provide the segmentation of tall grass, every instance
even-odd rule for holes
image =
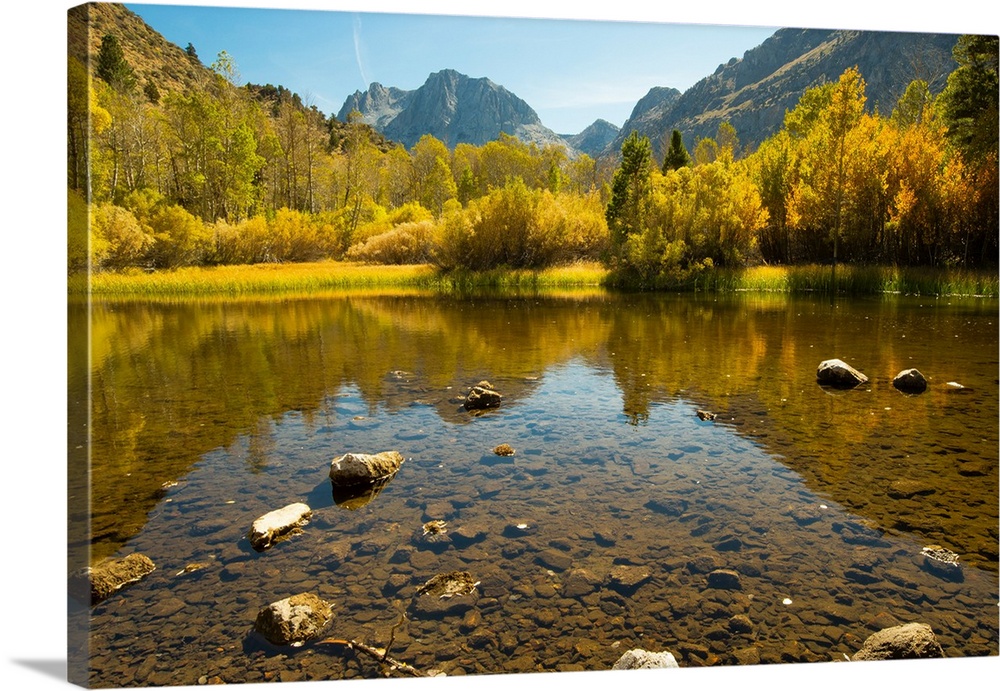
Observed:
[[[190,267],[169,271],[144,272],[138,271],[96,273],[90,278],[89,293],[96,296],[178,296],[284,294],[364,289],[421,289],[445,292],[464,292],[476,289],[505,289],[534,290],[548,288],[598,287],[605,273],[599,264],[577,264],[536,271],[526,270],[458,271],[442,272],[430,265],[372,265],[344,262],[315,262],[311,263],[263,264],[210,267]],[[70,278],[68,286],[70,294],[88,293],[86,275],[77,275]]]
[[[893,294],[933,296],[967,296],[998,297],[1000,291],[997,272],[914,267],[838,265],[835,280],[830,265],[814,265],[798,266],[761,266],[742,269],[718,269],[702,276],[698,289],[720,292],[753,291],[766,291],[800,293],[808,292],[830,294],[859,295]]]
[[[741,269],[716,268],[674,277],[659,277],[654,285],[632,286],[596,263],[581,263],[539,270],[511,269],[442,271],[430,265],[372,265],[344,262],[299,263],[185,268],[171,271],[100,273],[92,275],[88,291],[95,296],[148,297],[225,295],[304,294],[328,291],[410,289],[462,294],[479,290],[522,291],[639,288],[675,291],[736,292],[833,293],[831,267],[822,265],[786,266],[760,266]],[[848,295],[903,294],[934,296],[999,296],[997,272],[938,269],[839,265],[836,274],[836,294]],[[69,293],[82,295],[88,292],[86,276],[78,275],[69,278]]]

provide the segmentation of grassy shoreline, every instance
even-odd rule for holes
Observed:
[[[482,272],[441,272],[429,265],[379,266],[342,262],[317,262],[299,264],[269,264],[210,267],[190,267],[169,271],[95,274],[90,280],[89,294],[99,297],[179,297],[304,294],[364,290],[416,290],[452,293],[484,289],[510,290],[599,289],[613,285],[611,272],[594,262],[539,270],[497,270]],[[1000,290],[997,272],[942,269],[839,265],[836,278],[837,293],[845,295],[899,294],[931,296],[998,297]],[[730,293],[738,292],[831,293],[831,267],[819,265],[789,266],[762,266],[739,269],[716,268],[683,279],[660,281],[655,290]],[[75,275],[68,278],[68,294],[82,296],[88,293],[86,275]]]

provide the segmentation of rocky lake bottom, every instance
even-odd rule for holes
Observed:
[[[156,571],[89,610],[79,606],[70,619],[88,626],[90,684],[95,687],[175,685],[379,677],[379,664],[338,644],[312,641],[298,647],[271,645],[252,630],[256,615],[267,604],[298,593],[312,593],[334,605],[326,638],[351,639],[388,650],[392,657],[425,672],[455,675],[609,669],[627,649],[668,650],[682,667],[845,661],[877,630],[909,621],[929,624],[948,658],[998,655],[997,571],[988,546],[980,556],[992,569],[965,564],[958,579],[930,570],[920,552],[930,541],[854,512],[812,483],[741,427],[738,413],[704,421],[685,397],[651,403],[641,419],[623,413],[616,381],[609,371],[574,360],[548,370],[543,379],[493,380],[498,390],[520,385],[528,394],[479,416],[460,409],[460,387],[434,388],[401,370],[385,373],[385,398],[407,401],[389,409],[346,387],[310,413],[291,411],[207,454],[165,490],[143,527],[118,552],[147,554]],[[348,451],[373,453],[392,449],[406,459],[396,476],[367,504],[351,509],[334,501],[328,476],[332,458]],[[260,553],[250,548],[246,533],[257,516],[294,502],[306,502],[313,514],[299,532]],[[453,571],[468,571],[478,584],[472,594],[443,598],[417,592],[430,578]],[[950,513],[933,492],[902,492],[904,501],[920,501],[920,514]],[[430,539],[422,527],[430,521],[444,521],[445,532]],[[514,455],[498,456],[492,449],[506,442]],[[847,482],[863,485],[871,479],[861,474]]]

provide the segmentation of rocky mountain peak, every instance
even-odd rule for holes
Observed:
[[[364,122],[371,124],[390,138],[411,148],[424,134],[430,134],[452,147],[459,143],[481,145],[498,138],[501,132],[515,136],[523,141],[544,146],[549,144],[569,147],[563,139],[543,126],[535,111],[526,102],[486,77],[472,78],[453,69],[446,69],[430,74],[422,86],[412,92],[374,85],[363,93],[357,93],[348,98],[338,115],[341,120],[352,110],[359,110]]]

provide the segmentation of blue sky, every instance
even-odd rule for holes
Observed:
[[[222,49],[235,59],[243,81],[280,84],[294,91],[327,114],[337,114],[346,97],[375,81],[405,89],[417,89],[431,73],[448,67],[473,77],[488,77],[530,103],[547,127],[561,133],[575,134],[600,117],[621,126],[635,104],[652,86],[669,86],[684,90],[734,56],[739,57],[774,33],[774,27],[743,27],[561,19],[498,18],[333,11],[126,4],[169,41],[184,47],[192,42],[203,62],[210,64]]]
[[[431,73],[448,67],[473,77],[487,77],[516,94],[534,108],[545,125],[561,134],[575,134],[600,117],[622,126],[637,101],[653,86],[668,86],[684,91],[723,63],[759,45],[780,26],[950,32],[989,32],[996,23],[996,9],[964,10],[960,0],[945,14],[937,2],[910,0],[904,14],[881,0],[842,0],[834,7],[817,10],[815,4],[777,0],[748,3],[738,0],[714,0],[710,3],[610,1],[507,0],[501,5],[470,7],[473,3],[450,0],[399,1],[395,0],[207,0],[209,5],[169,4],[126,4],[174,44],[193,44],[207,65],[224,49],[234,58],[244,81],[284,85],[327,114],[337,114],[347,96],[375,81],[404,89],[417,89]]]

